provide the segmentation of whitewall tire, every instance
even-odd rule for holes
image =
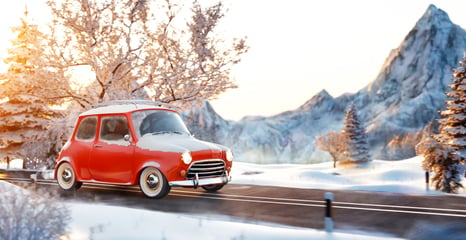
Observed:
[[[143,170],[140,175],[139,180],[139,184],[140,188],[144,195],[150,198],[160,199],[164,197],[168,194],[171,189],[166,178],[161,171],[157,169],[152,167],[148,167]]]
[[[71,191],[79,189],[81,187],[82,183],[77,181],[75,173],[73,168],[70,163],[65,162],[61,164],[60,164],[57,171],[57,181],[60,188],[66,191]]]

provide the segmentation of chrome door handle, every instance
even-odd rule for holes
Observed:
[[[99,148],[104,146],[102,145],[95,144],[94,147]]]

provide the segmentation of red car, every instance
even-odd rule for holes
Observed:
[[[83,113],[79,117],[72,135],[61,151],[57,161],[54,176],[62,190],[78,190],[83,183],[96,183],[120,185],[139,185],[141,190],[149,198],[161,198],[167,195],[172,187],[189,187],[194,188],[201,187],[208,191],[216,191],[220,189],[230,181],[229,174],[231,170],[233,155],[230,149],[220,145],[199,140],[193,137],[189,132],[177,111],[172,107],[166,104],[149,101],[114,101],[99,106]]]

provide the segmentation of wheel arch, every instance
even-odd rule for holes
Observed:
[[[161,164],[156,161],[146,161],[137,168],[138,169],[137,172],[134,177],[133,182],[135,185],[139,185],[139,180],[140,176],[144,169],[149,168],[147,167],[152,167],[157,169],[161,171],[162,174],[164,174],[163,168],[162,170],[161,168]]]

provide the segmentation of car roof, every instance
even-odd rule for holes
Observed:
[[[168,104],[159,102],[142,100],[117,100],[119,101],[114,101],[102,103],[98,104],[93,108],[80,114],[80,116],[94,115],[103,114],[110,114],[125,113],[132,112],[138,110],[154,109],[167,110],[178,112],[175,106]]]

